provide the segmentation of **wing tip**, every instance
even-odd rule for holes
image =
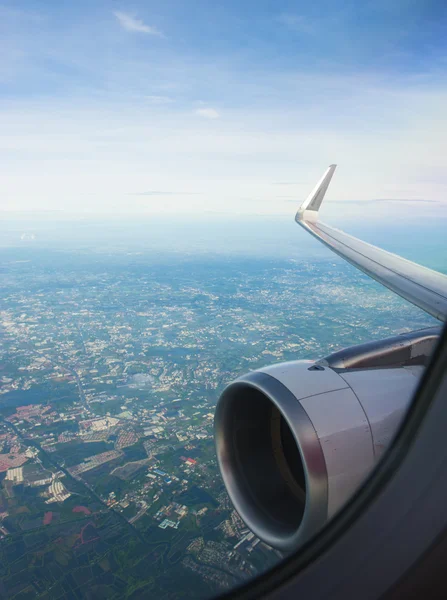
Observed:
[[[318,218],[318,213],[328,187],[330,183],[335,170],[338,164],[330,164],[323,175],[309,195],[299,208],[295,216],[295,220],[299,223],[305,220],[312,221],[316,221]]]

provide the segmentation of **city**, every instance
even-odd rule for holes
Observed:
[[[112,254],[45,251],[26,246],[16,251],[4,250],[1,312],[0,433],[0,577],[6,594],[19,598],[67,594],[141,598],[152,591],[159,598],[205,597],[242,583],[276,563],[282,556],[249,532],[228,499],[218,471],[213,442],[213,415],[215,402],[222,387],[236,376],[270,362],[324,356],[337,348],[430,324],[430,318],[331,258],[318,260],[270,260],[198,256],[188,257]]]

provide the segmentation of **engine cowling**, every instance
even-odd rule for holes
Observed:
[[[236,509],[246,524],[261,540],[282,551],[290,551],[309,539],[337,512],[363,481],[388,445],[402,420],[423,370],[420,359],[385,368],[332,368],[328,360],[318,361],[293,361],[263,368],[241,377],[227,386],[217,404],[215,416],[215,437],[218,462],[227,491]]]

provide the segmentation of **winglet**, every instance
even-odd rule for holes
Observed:
[[[328,167],[328,168],[313,190],[297,211],[295,218],[297,222],[303,221],[316,222],[318,219],[318,212],[337,165],[333,164]]]

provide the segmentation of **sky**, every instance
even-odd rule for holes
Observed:
[[[240,214],[283,215],[293,213],[331,162],[339,165],[329,192],[328,212],[375,216],[404,214],[413,218],[447,216],[447,3],[443,0],[387,0],[302,2],[255,0],[171,0],[138,2],[79,0],[75,2],[0,1],[0,210],[4,216],[17,211],[57,211],[62,214]]]

